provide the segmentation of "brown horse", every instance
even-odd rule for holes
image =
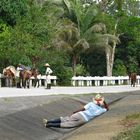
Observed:
[[[15,82],[16,76],[16,71],[14,66],[9,66],[3,69],[3,74],[6,79],[6,86],[11,87],[15,84],[12,84]]]
[[[34,88],[38,82],[38,88],[39,86],[39,82],[38,77],[37,77],[39,73],[38,72],[35,68],[30,70],[25,69],[20,71],[17,71],[14,66],[9,66],[3,69],[3,74],[6,79],[6,86],[9,86],[10,87],[14,85],[13,83],[15,82],[17,87],[20,88],[24,87],[25,89],[26,87],[29,88],[30,86],[30,79],[33,75],[34,79],[35,77]]]
[[[20,89],[22,87],[27,88],[25,87],[30,88],[30,79],[32,75],[32,72],[29,70],[25,70],[27,69],[20,71],[19,76],[19,82],[18,82]]]
[[[34,68],[30,70],[25,69],[20,71],[19,76],[19,87],[21,88],[22,87],[27,88],[25,87],[30,88],[30,80],[32,76],[34,77],[33,84],[33,85],[35,88],[38,82],[38,86],[36,87],[39,87],[39,83],[38,74],[39,74],[37,70],[37,69]]]
[[[31,71],[33,78],[34,76],[33,82],[33,86],[36,87],[36,86],[39,87],[40,86],[38,77],[39,73],[37,69],[36,68],[32,68]]]
[[[131,83],[131,86],[135,87],[137,80],[137,74],[136,73],[132,73],[129,75],[129,79]]]

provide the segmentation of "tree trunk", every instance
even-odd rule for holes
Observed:
[[[112,76],[112,73],[114,61],[115,51],[116,45],[114,42],[113,48],[111,47],[106,47],[106,58],[107,72],[107,76]]]
[[[113,64],[114,64],[115,50],[117,42],[113,41],[112,43],[114,44],[111,46],[110,45],[107,47],[106,48],[106,56],[107,70],[107,76],[112,76]],[[114,36],[116,31],[117,30],[118,20],[119,19],[117,19],[114,30]]]

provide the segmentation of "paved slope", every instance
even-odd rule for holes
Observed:
[[[93,95],[89,95],[83,96],[84,95],[72,96],[64,96],[60,95],[58,96],[45,96],[29,97],[25,97],[1,98],[0,101],[0,140],[56,140],[60,139],[64,136],[81,129],[82,128],[88,130],[86,129],[90,129],[84,126],[87,126],[85,125],[77,129],[71,129],[49,128],[45,128],[42,124],[42,118],[47,117],[48,119],[68,115],[72,112],[82,107],[82,102],[85,102],[90,101]],[[132,93],[128,93],[118,94],[115,93],[111,94],[103,94],[106,98],[108,103],[110,103],[119,99],[123,99],[125,97],[130,96],[128,95]],[[114,114],[112,110],[108,112],[113,116]],[[107,114],[103,114],[104,117]],[[123,112],[123,109],[120,111]],[[118,110],[119,114],[120,110]]]
[[[55,118],[59,116],[60,115],[66,115],[73,111],[81,106],[81,104],[72,100],[73,99],[67,99],[63,98],[60,100],[53,101],[53,102],[48,104],[44,103],[35,107],[32,107],[28,109],[23,109],[23,110],[12,113],[10,113],[6,115],[3,114],[0,118],[0,140],[52,140],[60,138],[65,133],[67,133],[73,130],[74,129],[53,129],[45,128],[42,123],[42,119],[45,115],[48,118],[54,117]]]

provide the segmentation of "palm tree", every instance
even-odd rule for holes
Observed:
[[[90,28],[91,32],[93,32],[94,40],[93,37],[90,39],[91,44],[94,46],[102,47],[105,52],[106,58],[106,62],[107,76],[112,76],[112,72],[114,60],[115,54],[116,45],[121,42],[119,40],[119,35],[117,35],[117,30],[118,24],[121,18],[121,12],[122,14],[124,0],[117,0],[113,1],[109,0],[104,0],[106,1],[99,1],[97,4],[101,12],[99,15],[99,19],[100,18],[98,22],[99,22],[97,25],[97,23]],[[115,14],[115,10],[120,12],[117,17],[114,23],[111,25],[112,27],[111,31],[108,31],[107,33],[106,25],[110,23],[112,19],[106,19],[106,14],[104,13],[109,13],[109,15],[111,15]],[[112,26],[113,24],[114,26],[114,27]],[[103,20],[105,19],[106,21]]]
[[[76,75],[76,68],[77,60],[82,52],[85,51],[86,48],[89,48],[88,42],[86,40],[84,36],[83,32],[85,32],[85,26],[87,29],[87,27],[89,23],[89,19],[84,15],[85,9],[83,9],[83,5],[79,2],[75,0],[67,1],[69,0],[59,0],[59,2],[53,2],[53,5],[57,5],[57,9],[60,9],[63,11],[57,20],[55,36],[55,41],[53,41],[55,45],[53,46],[58,46],[62,48],[65,48],[70,55],[72,59],[72,63],[73,75]],[[79,21],[80,16],[84,16],[80,18],[84,18],[86,20]],[[83,24],[81,25],[82,22],[86,23],[83,26]],[[82,11],[82,15],[80,14]],[[56,9],[55,9],[54,14],[56,10]],[[88,22],[85,21],[87,20]],[[62,8],[63,6],[63,10]],[[91,18],[91,15],[90,16]]]
[[[81,52],[85,51],[86,50],[84,49],[89,47],[89,43],[93,45],[94,46],[103,47],[106,54],[107,70],[107,75],[110,76],[112,75],[112,70],[113,66],[115,49],[116,45],[119,41],[117,37],[115,35],[107,34],[106,28],[105,24],[100,23],[96,24],[95,23],[95,17],[96,17],[98,13],[98,9],[97,8],[94,4],[90,5],[84,5],[83,7],[83,3],[80,2],[82,1],[74,0],[69,1],[67,0],[61,0],[62,4],[63,2],[64,12],[62,16],[61,14],[61,17],[69,19],[70,20],[60,20],[60,21],[57,27],[58,29],[56,33],[57,34],[55,42],[57,45],[55,46],[64,47],[65,47],[71,56],[72,60],[73,74],[76,75],[75,69],[77,61],[78,58]]]
[[[115,50],[116,46],[119,42],[119,39],[115,34],[118,22],[116,22],[114,29],[114,33],[112,34],[107,34],[107,32],[106,25],[103,23],[96,23],[95,21],[98,11],[97,7],[96,6],[92,4],[93,5],[87,5],[87,7],[83,8],[83,5],[80,5],[82,4],[77,2],[75,3],[76,4],[72,3],[73,8],[75,11],[76,16],[77,20],[78,28],[80,31],[80,35],[86,39],[86,40],[90,45],[90,47],[94,47],[96,46],[101,47],[104,49],[106,56],[106,60],[107,76],[112,76],[112,72],[114,60]]]
[[[66,12],[65,14],[65,18],[69,19],[71,22],[70,24],[66,23],[63,27],[62,25],[62,30],[60,27],[61,33],[62,31],[65,35],[62,36],[65,37],[67,36],[67,41],[66,41],[69,45],[65,45],[65,47],[67,46],[67,49],[69,53],[72,57],[72,60],[73,74],[76,75],[76,71],[75,70],[77,62],[77,60],[82,52],[87,50],[88,47],[89,49],[89,44],[88,39],[91,32],[90,31],[90,27],[92,27],[95,17],[97,14],[97,9],[94,4],[89,7],[84,5],[83,4],[81,1],[75,0],[67,1],[69,0],[63,0],[64,6],[64,8]]]
[[[77,60],[82,52],[86,50],[86,49],[90,47],[89,46],[88,42],[85,39],[80,37],[80,34],[78,29],[75,24],[71,21],[67,19],[62,19],[60,23],[56,35],[55,45],[60,48],[64,48],[68,53],[71,57],[72,58],[72,62],[73,76],[76,76],[76,68]]]
[[[91,31],[93,34],[93,35],[90,39],[89,41],[93,47],[99,47],[103,49],[105,53],[106,57],[106,62],[107,76],[112,76],[112,72],[114,60],[115,51],[116,45],[120,42],[118,37],[114,35],[110,34],[107,34],[106,28],[105,24],[101,23],[97,23],[99,24],[94,24],[96,25],[92,26]]]

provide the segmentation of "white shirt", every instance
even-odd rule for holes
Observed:
[[[17,67],[17,71],[20,71],[24,69],[20,67]]]
[[[44,74],[48,75],[52,74],[53,71],[49,68],[51,67],[47,67],[46,69],[46,73]]]

